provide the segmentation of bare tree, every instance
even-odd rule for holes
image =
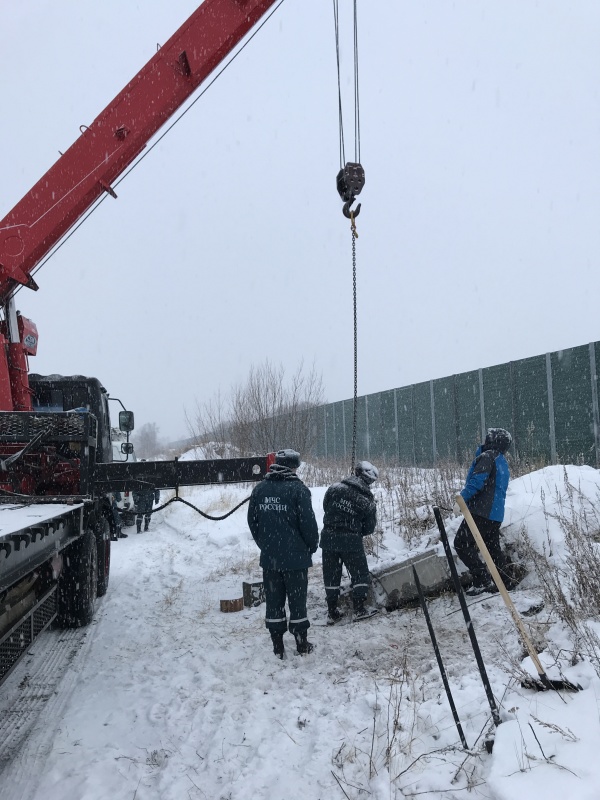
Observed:
[[[217,455],[219,447],[224,453],[230,447],[241,456],[270,452],[285,447],[291,447],[302,453],[310,452],[316,436],[315,408],[324,402],[323,396],[322,379],[313,366],[308,372],[302,361],[289,379],[283,365],[275,365],[268,361],[258,366],[253,365],[245,382],[232,388],[229,395],[224,398],[220,393],[212,400],[202,405],[197,404],[195,418],[191,424],[188,417],[188,425],[193,436],[202,445],[212,442]]]
[[[158,434],[159,429],[157,423],[145,423],[139,430],[134,433],[132,437],[137,455],[141,458],[150,458],[157,455],[161,452],[162,446],[159,441]]]
[[[202,404],[196,401],[195,408],[191,415],[186,412],[186,421],[189,432],[194,445],[203,449],[206,458],[215,458],[235,457],[237,454],[231,440],[231,428],[230,415],[231,397],[224,398],[220,390],[212,399]]]

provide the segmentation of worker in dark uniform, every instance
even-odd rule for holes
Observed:
[[[121,538],[128,538],[128,535],[122,531],[121,519],[118,506],[118,502],[120,502],[122,498],[121,492],[116,491],[110,494],[109,496],[111,508],[111,512],[112,520],[109,520],[111,531],[111,540],[115,541]]]
[[[504,455],[511,445],[512,439],[511,434],[503,428],[489,428],[484,443],[478,448],[467,475],[464,487],[460,493],[473,517],[478,529],[494,563],[507,587],[514,588],[515,582],[507,570],[508,560],[500,547],[500,527],[504,517],[505,501],[510,476],[508,463]],[[463,519],[455,537],[454,546],[457,554],[470,571],[473,581],[473,587],[466,593],[472,596],[487,592],[498,591],[481,557],[476,543],[468,527],[467,522]],[[455,505],[454,512],[460,514],[459,506]]]
[[[309,654],[314,647],[307,639],[307,632],[310,625],[307,613],[308,568],[312,565],[312,555],[318,548],[318,527],[312,506],[310,491],[295,473],[300,464],[300,455],[292,449],[277,451],[274,463],[265,477],[254,489],[250,499],[247,518],[251,533],[261,552],[259,564],[262,568],[266,602],[266,626],[270,633],[275,655],[282,659],[284,655],[283,635],[288,629],[285,607],[286,597],[289,607],[289,630],[295,638],[298,654]]]
[[[153,505],[159,503],[160,499],[160,490],[149,487],[132,491],[134,505],[136,512],[136,523],[137,533],[141,533],[142,520],[144,522],[144,531],[148,531]],[[143,462],[147,459],[140,459]]]
[[[355,468],[355,475],[346,478],[328,488],[323,499],[324,521],[320,544],[322,551],[323,574],[328,610],[328,625],[337,622],[342,616],[337,606],[340,593],[342,570],[344,564],[351,576],[354,619],[369,616],[365,603],[370,582],[370,576],[362,538],[373,533],[376,525],[376,503],[370,487],[378,478],[378,469],[367,461],[359,461]]]

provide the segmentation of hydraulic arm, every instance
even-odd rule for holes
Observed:
[[[0,302],[4,302],[17,283],[36,288],[32,273],[38,263],[104,191],[112,194],[111,184],[139,154],[153,134],[163,125],[273,4],[276,0],[206,0],[88,127],[82,125],[82,134],[0,223]]]

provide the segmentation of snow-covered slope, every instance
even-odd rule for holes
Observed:
[[[220,613],[218,600],[241,595],[242,580],[259,580],[258,554],[245,522],[245,507],[220,524],[207,521],[182,504],[172,504],[152,521],[150,532],[114,543],[111,583],[96,620],[72,654],[64,679],[51,690],[62,702],[48,702],[26,740],[7,764],[0,759],[0,800],[249,800],[391,799],[413,797],[435,800],[470,797],[503,800],[596,800],[599,796],[600,682],[590,662],[573,658],[573,643],[565,627],[544,611],[527,619],[535,641],[551,644],[541,655],[548,669],[557,651],[567,678],[583,685],[580,694],[525,691],[512,676],[525,655],[499,595],[471,603],[471,613],[502,719],[491,756],[481,746],[491,727],[490,713],[455,595],[431,600],[430,610],[470,752],[462,751],[421,611],[413,609],[383,613],[369,621],[326,628],[319,552],[309,578],[310,639],[318,646],[308,658],[295,655],[289,635],[287,659],[280,663],[272,654],[262,606],[230,614]],[[507,537],[517,541],[524,530],[540,552],[553,541],[552,559],[566,558],[558,508],[568,506],[568,484],[580,488],[575,502],[592,514],[600,484],[596,470],[569,466],[566,481],[563,468],[549,468],[512,482],[508,498]],[[3,686],[0,712],[9,713],[25,688],[45,679],[42,665],[64,634],[51,630]],[[209,513],[223,513],[249,493],[249,486],[188,490],[183,496]],[[512,595],[518,608],[524,612],[542,600],[533,572]],[[407,550],[389,529],[384,536],[386,558]],[[312,498],[321,524],[323,489],[314,489]],[[459,522],[451,518],[447,525],[452,534]],[[426,540],[436,542],[433,529]]]

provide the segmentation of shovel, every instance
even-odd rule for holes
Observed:
[[[548,678],[530,639],[524,624],[513,603],[473,518],[464,500],[461,495],[456,495],[456,501],[474,538],[489,571],[509,611],[531,659],[534,664],[539,676],[539,681],[532,679],[523,683],[526,688],[534,688],[539,691],[544,691],[548,689],[578,691],[582,689],[580,685],[575,685],[566,680],[555,680]]]

